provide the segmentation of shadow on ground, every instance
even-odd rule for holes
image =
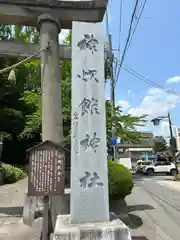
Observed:
[[[23,206],[17,206],[13,207],[0,207],[0,215],[7,215],[12,216],[21,217],[23,212]]]
[[[141,173],[133,173],[133,179],[139,181],[137,180],[141,181],[147,178],[150,179],[148,178],[152,178],[152,179],[159,176],[159,177],[162,176],[160,177],[165,177],[165,180],[168,176],[168,178],[172,178],[174,176],[168,175],[167,175],[164,173],[155,173],[152,175],[145,174]]]
[[[167,179],[163,179],[163,181],[175,182],[179,182],[180,180],[180,179],[174,180],[172,176],[171,178]]]
[[[120,218],[126,226],[127,226],[131,229],[133,230],[134,229],[138,229],[142,224],[143,226],[143,222],[142,219],[138,216],[134,214],[129,213],[125,216],[124,214],[124,216],[120,216]],[[132,236],[132,240],[148,240],[148,238],[144,236]],[[141,209],[143,209],[142,207]]]
[[[144,236],[132,236],[132,240],[148,240],[148,238]]]
[[[149,210],[153,210],[155,208],[150,205],[146,204],[141,204],[139,205],[131,205],[127,206],[127,208],[128,212],[139,211]]]
[[[143,223],[142,219],[138,216],[134,214],[129,214],[125,215],[124,216],[122,215],[118,217],[123,221],[123,223],[131,229],[136,229],[140,227]]]
[[[136,229],[140,227],[143,223],[142,219],[140,217],[133,213],[134,212],[139,211],[152,210],[155,208],[150,205],[146,204],[129,205],[128,207],[125,201],[120,201],[118,205],[117,203],[117,207],[113,206],[112,211],[113,212],[123,221],[125,225],[126,225],[131,229]]]

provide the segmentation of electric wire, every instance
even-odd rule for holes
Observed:
[[[131,34],[127,48],[127,50],[126,50],[127,52],[132,42],[132,40],[138,25],[140,20],[146,4],[147,2],[147,0],[144,0],[144,2],[142,1],[137,8],[136,12],[138,12],[140,9],[140,14],[136,13],[135,12],[134,20],[136,20],[136,22],[133,31],[132,29],[132,34]],[[118,80],[121,68],[121,66],[119,66],[118,72],[116,76],[116,81],[115,85],[116,85]]]
[[[123,63],[123,67],[122,68],[126,71],[140,80],[152,86],[162,90],[170,94],[176,95],[176,96],[180,97],[180,93],[173,91],[163,87],[163,86],[158,84],[151,80],[146,77],[145,77],[141,74],[131,68],[124,64]]]
[[[133,11],[130,22],[130,24],[127,37],[124,49],[122,55],[118,71],[116,77],[116,84],[120,73],[120,72],[124,59],[126,55],[127,49],[131,35],[132,31],[133,24],[136,12],[138,6],[139,0],[136,0],[136,1]]]
[[[142,2],[141,8],[139,16],[134,19],[138,20],[136,22],[136,24],[133,31],[131,36],[129,42],[127,49],[128,50],[130,46],[134,35],[140,20],[143,12],[146,4],[147,2],[147,0],[144,0],[144,2]]]
[[[119,31],[118,40],[118,46],[117,50],[118,52],[117,51],[118,57],[119,60],[121,55],[121,53],[120,55],[121,45],[121,38],[122,24],[122,12],[123,4],[123,0],[120,0],[119,3],[120,3],[119,8],[119,29],[118,33]],[[115,71],[114,69],[115,75],[114,73],[115,77],[117,73],[117,68],[118,66],[119,65],[115,64]]]

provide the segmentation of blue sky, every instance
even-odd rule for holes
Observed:
[[[124,63],[142,75],[166,88],[180,93],[180,35],[179,18],[180,0],[147,0],[146,5],[127,54]],[[180,97],[165,92],[143,82],[127,72],[123,68],[121,70],[116,89],[116,102],[122,106],[125,113],[130,113],[135,115],[142,114],[149,114],[149,120],[159,115],[167,115],[167,112],[170,111],[172,118],[173,125],[180,127],[180,119],[179,115],[180,109]],[[109,25],[110,33],[112,34],[113,48],[114,49],[118,48],[119,32],[120,0],[109,0],[108,11]],[[127,35],[133,9],[135,4],[135,0],[123,0],[122,22],[121,43],[121,52],[123,50]],[[160,125],[162,126],[154,128],[151,123],[146,126],[145,130],[152,131],[157,135],[163,135],[166,137],[169,135],[167,122],[165,122]],[[60,38],[67,34],[68,30],[63,30]],[[109,89],[107,86],[107,97],[109,94]]]
[[[166,88],[180,93],[180,36],[179,17],[180,1],[176,0],[171,1],[169,0],[164,1],[160,0],[147,0],[147,2],[134,36],[130,47],[125,58],[124,63],[139,73]],[[167,111],[170,111],[174,125],[180,126],[180,119],[179,115],[180,109],[180,98],[176,96],[155,88],[143,82],[127,72],[123,68],[121,71],[116,90],[116,102],[125,105],[124,111],[134,114],[149,113],[149,119],[158,115],[167,115]],[[119,23],[120,7],[119,0],[110,0],[108,8],[109,24],[110,33],[112,34],[113,46],[114,49],[118,48],[119,34]],[[122,22],[121,43],[121,52],[123,50],[127,35],[133,8],[135,4],[135,0],[123,0]],[[169,135],[167,125],[165,121],[159,128],[148,125],[147,130],[153,130],[157,134]],[[167,80],[172,83],[167,84]]]

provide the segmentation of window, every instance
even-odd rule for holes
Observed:
[[[160,161],[158,162],[154,165],[159,166],[165,166],[170,165],[172,164],[166,161]]]

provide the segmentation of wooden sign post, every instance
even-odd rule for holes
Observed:
[[[43,196],[44,205],[43,222],[43,227],[41,235],[41,240],[50,240],[50,235],[53,231],[53,227],[51,213],[49,203],[49,196],[56,196],[61,195],[64,190],[64,184],[65,174],[64,170],[65,158],[65,151],[63,147],[54,143],[50,141],[46,141],[35,146],[27,151],[28,154],[29,164],[28,192],[27,193],[28,196]]]

